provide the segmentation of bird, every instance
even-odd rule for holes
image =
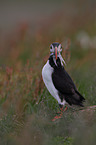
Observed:
[[[84,106],[83,102],[85,101],[85,98],[81,95],[77,89],[75,84],[74,83],[72,79],[65,69],[64,65],[67,65],[62,57],[61,53],[62,51],[62,47],[60,43],[56,42],[55,42],[50,45],[50,54],[49,58],[46,63],[42,69],[42,75],[43,81],[50,94],[56,99],[61,109],[61,112],[59,116],[55,116],[53,120],[51,121],[54,121],[59,118],[61,118],[62,112],[65,105],[65,104],[81,106],[82,107]],[[65,110],[68,108],[66,107],[64,110]]]

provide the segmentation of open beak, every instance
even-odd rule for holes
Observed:
[[[57,61],[57,47],[55,47],[55,57]]]

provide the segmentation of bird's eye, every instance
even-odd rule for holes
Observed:
[[[53,52],[54,51],[52,46],[50,46],[50,52]]]

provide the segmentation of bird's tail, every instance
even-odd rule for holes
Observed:
[[[79,97],[79,104],[77,104],[83,107],[84,106],[83,103],[85,100],[85,99],[77,90],[75,91],[76,93]]]
[[[83,103],[85,100],[85,99],[76,89],[75,92],[73,95],[66,95],[65,97],[66,103],[67,101],[70,105],[74,104],[72,105],[76,105],[84,107]]]

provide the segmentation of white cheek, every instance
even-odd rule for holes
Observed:
[[[54,53],[54,49],[52,49],[54,48],[50,49],[50,52]]]

